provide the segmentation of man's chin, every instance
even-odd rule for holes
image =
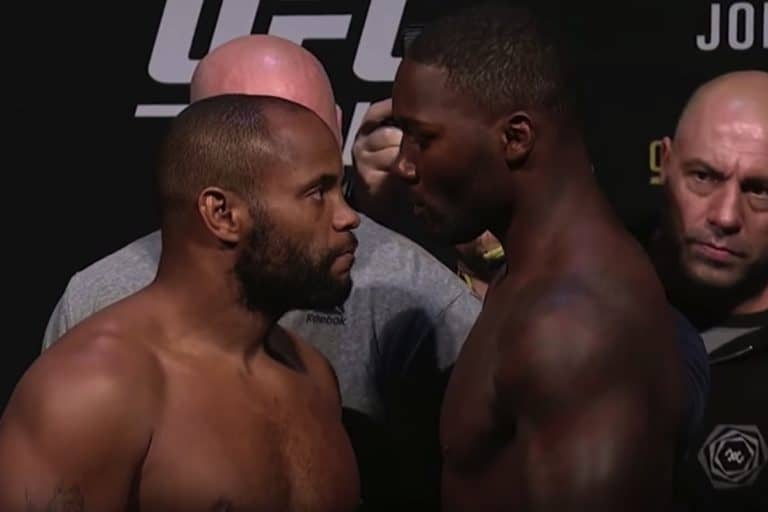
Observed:
[[[483,231],[474,229],[449,222],[443,219],[438,220],[433,217],[424,216],[419,218],[420,223],[425,234],[430,238],[438,242],[453,246],[470,242],[477,238]]]
[[[307,303],[300,309],[327,309],[344,304],[349,296],[351,292],[353,284],[350,275],[335,279],[332,285],[308,295]]]
[[[444,235],[444,240],[453,246],[471,243],[476,241],[481,234],[485,232],[485,228],[477,228],[472,226],[460,225],[456,224],[450,229],[446,229]]]
[[[686,274],[689,280],[693,281],[696,285],[708,288],[725,290],[739,286],[744,281],[744,273],[733,267],[717,266],[707,262],[697,261],[695,262],[689,262],[686,266]]]

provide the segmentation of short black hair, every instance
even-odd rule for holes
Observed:
[[[208,186],[216,186],[233,191],[246,197],[253,197],[258,189],[259,181],[266,168],[280,160],[282,152],[276,135],[277,131],[268,118],[269,111],[276,108],[289,111],[307,111],[304,107],[276,97],[239,94],[228,94],[208,98],[192,103],[173,119],[160,147],[156,170],[156,193],[161,216],[165,216],[169,212],[194,207],[198,194]]]
[[[516,5],[494,2],[458,10],[429,24],[408,47],[405,57],[415,62],[445,69],[448,73],[447,84],[456,91],[468,95],[484,111],[491,114],[522,108],[541,108],[553,113],[576,115],[576,102],[572,92],[576,84],[571,83],[573,72],[564,53],[565,47],[559,33],[556,20],[543,10],[520,4]]]

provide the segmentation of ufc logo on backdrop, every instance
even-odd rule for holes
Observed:
[[[758,3],[746,2],[734,2],[727,10],[719,3],[713,3],[710,7],[710,24],[708,33],[696,35],[696,42],[698,49],[702,51],[713,51],[725,45],[733,50],[747,50],[761,47],[768,50],[768,2],[763,2],[761,8]],[[762,24],[762,41],[758,40],[758,28]]]
[[[205,0],[167,0],[148,65],[148,73],[151,79],[160,84],[188,84],[198,60],[188,58]],[[391,52],[407,0],[370,0],[370,5],[352,65],[354,75],[364,82],[392,82],[401,58],[392,57]],[[298,44],[309,39],[347,39],[353,14],[323,14],[301,15],[272,15],[267,33],[288,39]],[[209,50],[233,38],[249,34],[259,11],[260,0],[222,0]],[[173,117],[185,107],[184,104],[138,104],[135,113],[135,117]],[[358,101],[355,105],[344,147],[344,164],[351,165],[351,151],[352,139],[370,102]]]

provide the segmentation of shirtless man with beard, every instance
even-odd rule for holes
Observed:
[[[162,147],[157,172],[157,189],[162,211],[162,252],[157,277],[149,286],[82,321],[36,361],[21,379],[0,422],[0,509],[10,512],[40,510],[94,511],[111,510],[169,511],[354,510],[358,504],[359,486],[355,458],[341,422],[340,396],[332,369],[320,353],[276,324],[288,309],[338,306],[349,295],[356,240],[352,232],[360,219],[341,196],[342,161],[336,138],[316,113],[286,100],[261,96],[225,95],[194,102],[174,120]]]

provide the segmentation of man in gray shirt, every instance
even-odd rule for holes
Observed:
[[[338,376],[347,427],[357,454],[361,473],[363,500],[383,506],[384,496],[411,503],[435,498],[436,424],[445,373],[453,363],[482,305],[456,275],[416,244],[362,215],[360,225],[355,231],[359,244],[352,272],[353,288],[343,307],[328,311],[294,311],[284,316],[279,323],[318,348],[329,359]],[[296,44],[271,36],[255,35],[235,39],[215,49],[199,63],[191,83],[191,101],[226,93],[278,95],[312,109],[325,121],[340,140],[340,117],[325,70],[313,55]],[[47,348],[73,326],[91,314],[147,286],[155,277],[161,246],[160,232],[151,233],[73,275],[49,320],[42,347]],[[412,489],[395,488],[414,484]]]

